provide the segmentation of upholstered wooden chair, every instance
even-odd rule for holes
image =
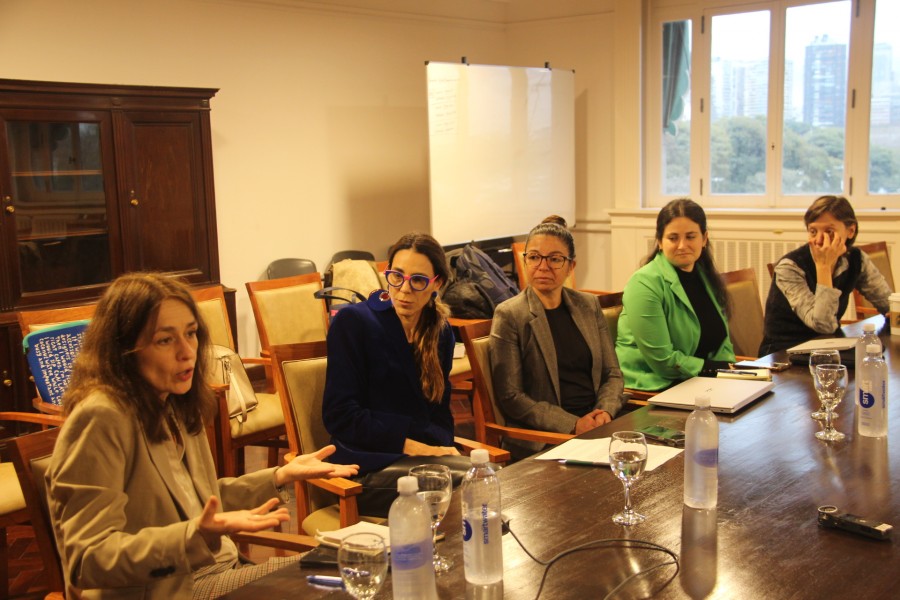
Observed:
[[[558,444],[573,438],[573,434],[568,434],[511,427],[506,424],[506,420],[495,400],[492,380],[489,347],[489,338],[492,320],[483,320],[460,326],[460,332],[472,369],[475,388],[475,394],[473,402],[473,411],[475,415],[475,436],[477,441],[499,447],[504,437],[549,444]]]
[[[751,268],[721,273],[731,308],[731,312],[728,325],[731,339],[736,355],[743,358],[757,357],[759,348],[762,341],[764,329],[764,315],[759,293],[758,283],[755,270]]]
[[[267,267],[266,274],[267,279],[275,279],[298,275],[316,273],[317,268],[313,260],[298,258],[282,258],[271,262]]]
[[[23,340],[28,334],[54,326],[72,322],[91,319],[96,309],[96,304],[76,306],[54,309],[18,311],[17,316]],[[51,402],[47,399],[43,398],[37,393],[33,401],[34,407],[41,412],[49,414],[61,414],[63,408],[60,404]]]
[[[280,400],[275,393],[257,393],[258,407],[247,413],[243,423],[237,418],[230,418],[225,393],[227,386],[215,385],[219,407],[214,427],[214,448],[220,476],[232,477],[243,473],[244,447],[249,446],[267,446],[269,450],[269,466],[277,465],[278,447],[286,447],[286,442],[278,439],[286,434],[285,423]],[[199,312],[210,333],[212,343],[235,350],[235,345],[227,311],[222,285],[215,285],[191,290]],[[260,364],[270,367],[271,361],[266,358],[241,358],[245,364]]]
[[[893,275],[887,244],[885,241],[866,244],[858,244],[857,247],[868,255],[869,259],[873,262],[882,274],[891,290],[895,290]],[[856,290],[854,290],[854,303],[856,307],[857,315],[857,319],[863,319],[878,313],[877,309],[870,303]]]
[[[325,300],[314,298],[314,292],[323,289],[321,274],[312,273],[273,280],[250,282],[246,284],[261,344],[263,356],[267,356],[269,347],[276,345],[325,340],[327,334],[328,318]]]
[[[325,342],[310,342],[298,344],[278,345],[271,347],[276,384],[282,404],[288,431],[288,437],[291,453],[285,458],[289,460],[298,454],[312,452],[330,443],[330,436],[324,426],[322,415],[327,359],[327,347]],[[312,535],[318,530],[327,531],[350,525],[360,520],[356,497],[362,490],[362,485],[344,478],[316,479],[295,483],[298,519],[303,530]],[[458,437],[454,441],[466,451],[476,448],[486,448],[494,462],[503,463],[509,460],[509,452]],[[361,517],[366,520],[380,522],[384,519]]]
[[[44,569],[44,581],[51,594],[46,597],[61,598],[64,587],[62,573],[51,529],[46,526],[48,522],[43,497],[35,493],[32,485],[23,485],[20,481],[19,468],[16,451],[12,450],[12,462],[0,462],[0,598],[7,598],[9,593],[8,551],[6,537],[6,527],[18,524],[28,524],[32,527]],[[10,422],[38,424],[42,426],[60,426],[64,420],[62,416],[31,413],[0,412],[0,422]],[[42,433],[46,438],[55,440],[59,429],[50,429]],[[16,439],[31,438],[34,436],[23,436]],[[14,446],[16,438],[9,446]]]

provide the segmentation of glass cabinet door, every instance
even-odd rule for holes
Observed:
[[[11,192],[9,200],[13,208],[21,295],[105,283],[112,279],[107,203],[108,188],[114,180],[104,170],[104,128],[108,126],[101,115],[97,121],[59,120],[44,121],[7,118],[5,122]]]

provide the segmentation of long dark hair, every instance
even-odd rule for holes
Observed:
[[[641,264],[646,264],[653,260],[661,251],[659,244],[662,240],[666,228],[671,221],[679,217],[685,217],[696,223],[699,227],[702,235],[707,236],[707,222],[705,213],[701,206],[689,198],[680,198],[670,202],[660,210],[657,218],[656,235],[657,246],[644,260]],[[717,269],[710,249],[710,245],[707,241],[696,264],[701,270],[711,286],[717,303],[724,308],[727,317],[731,310],[723,280]]]
[[[435,295],[423,308],[413,334],[413,353],[421,375],[421,381],[424,395],[429,401],[437,403],[441,401],[445,390],[445,378],[441,368],[438,346],[441,332],[446,325],[450,310],[448,306],[442,302],[439,295]],[[425,256],[431,264],[435,274],[445,286],[450,278],[449,268],[444,250],[432,236],[422,233],[408,233],[400,238],[389,250],[389,268],[393,267],[393,259],[398,251],[407,249]]]
[[[136,417],[150,440],[156,442],[165,440],[168,434],[165,422],[166,405],[160,401],[158,393],[140,374],[136,349],[147,326],[155,324],[161,303],[167,299],[179,300],[188,307],[196,319],[198,345],[192,385],[188,392],[168,401],[191,435],[201,433],[205,424],[213,418],[216,406],[212,391],[207,383],[209,334],[188,288],[178,280],[154,273],[132,273],[121,276],[112,283],[98,303],[96,311],[86,331],[82,348],[75,362],[69,386],[63,399],[65,413],[69,414],[94,391],[102,391]]]
[[[853,238],[848,238],[845,244],[848,251],[850,249],[857,238],[859,233],[859,225],[853,208],[849,201],[843,196],[825,195],[816,199],[806,212],[804,216],[804,223],[808,228],[809,224],[817,220],[824,214],[829,213],[837,220],[842,222],[846,227],[855,226],[855,230]]]

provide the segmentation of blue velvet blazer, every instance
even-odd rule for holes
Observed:
[[[390,300],[380,300],[380,293],[373,293],[367,302],[352,305],[339,310],[330,327],[327,338],[328,358],[323,406],[323,422],[338,450],[328,459],[334,463],[359,464],[361,474],[381,469],[403,456],[402,447],[407,438],[431,445],[453,446],[454,426],[450,408],[450,388],[449,375],[453,359],[454,337],[449,324],[441,333],[439,340],[439,356],[445,380],[444,394],[440,403],[429,402],[423,394],[419,373],[412,350]]]

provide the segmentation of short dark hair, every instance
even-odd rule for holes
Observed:
[[[567,227],[567,223],[563,217],[556,215],[550,215],[543,220],[540,224],[536,226],[531,230],[526,238],[525,247],[527,248],[529,243],[534,236],[539,235],[546,235],[556,237],[566,245],[570,259],[575,259],[575,250],[574,237]]]
[[[165,421],[166,406],[160,400],[158,394],[140,373],[136,350],[145,329],[157,319],[160,306],[164,300],[173,299],[185,304],[196,319],[198,346],[191,388],[176,401],[168,401],[191,434],[202,433],[205,424],[214,417],[216,405],[213,393],[207,381],[210,342],[208,330],[186,285],[176,279],[156,273],[131,273],[120,276],[112,283],[98,302],[96,311],[86,331],[82,347],[75,362],[70,383],[63,400],[67,415],[94,391],[102,391],[137,418],[151,441],[160,442],[168,436]]]
[[[852,246],[858,236],[859,231],[859,227],[855,212],[848,200],[842,196],[826,195],[817,198],[807,210],[804,216],[804,223],[807,227],[826,213],[831,214],[834,218],[843,223],[846,227],[855,226],[855,232],[853,238],[847,239],[846,246],[848,249]]]

